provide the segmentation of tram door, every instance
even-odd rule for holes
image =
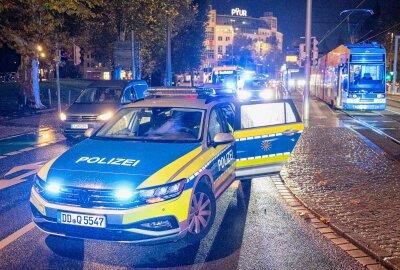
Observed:
[[[347,64],[346,64],[339,66],[338,71],[339,69],[338,76],[338,83],[337,88],[338,90],[336,100],[336,106],[340,108],[343,108],[343,103],[346,102],[347,97],[348,83],[348,77]]]

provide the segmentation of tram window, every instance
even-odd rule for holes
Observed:
[[[277,103],[255,104],[241,106],[241,128],[252,128],[275,125],[285,124],[285,107],[283,102],[279,102]]]
[[[293,111],[293,109],[289,103],[285,103],[286,113],[286,123],[293,123],[297,122],[296,119],[296,117]]]

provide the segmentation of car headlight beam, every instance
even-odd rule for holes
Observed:
[[[113,113],[111,112],[107,112],[103,114],[99,114],[101,115],[97,116],[97,120],[104,121],[106,121],[110,119],[113,115]]]
[[[246,100],[250,99],[251,95],[252,94],[248,91],[242,90],[237,92],[237,97],[241,100]]]
[[[65,113],[60,113],[60,115],[59,116],[61,121],[66,121],[67,116],[66,115]]]

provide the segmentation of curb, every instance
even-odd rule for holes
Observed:
[[[327,238],[331,240],[335,244],[354,258],[361,264],[369,269],[383,269],[400,270],[400,258],[390,257],[390,254],[383,251],[381,252],[376,252],[371,249],[372,244],[367,244],[349,229],[337,222],[331,221],[310,207],[296,195],[294,191],[290,187],[287,182],[285,176],[279,174],[278,179],[280,180],[273,179],[274,183],[284,200],[293,208],[298,212],[301,208],[294,206],[293,199],[290,199],[290,196],[286,195],[284,191],[288,193],[305,209],[313,213],[310,216],[311,224]],[[328,230],[325,228],[329,228],[332,230],[333,234]],[[280,181],[282,185],[278,185]],[[307,211],[303,212],[307,215]],[[350,245],[354,245],[353,249]],[[314,216],[317,218],[312,218]]]

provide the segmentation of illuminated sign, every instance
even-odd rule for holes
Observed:
[[[246,17],[247,15],[247,10],[242,10],[238,8],[234,8],[236,9],[231,9],[231,15],[234,16],[241,16]]]
[[[295,55],[287,55],[286,58],[286,62],[290,62],[294,63],[297,62],[297,56]]]

